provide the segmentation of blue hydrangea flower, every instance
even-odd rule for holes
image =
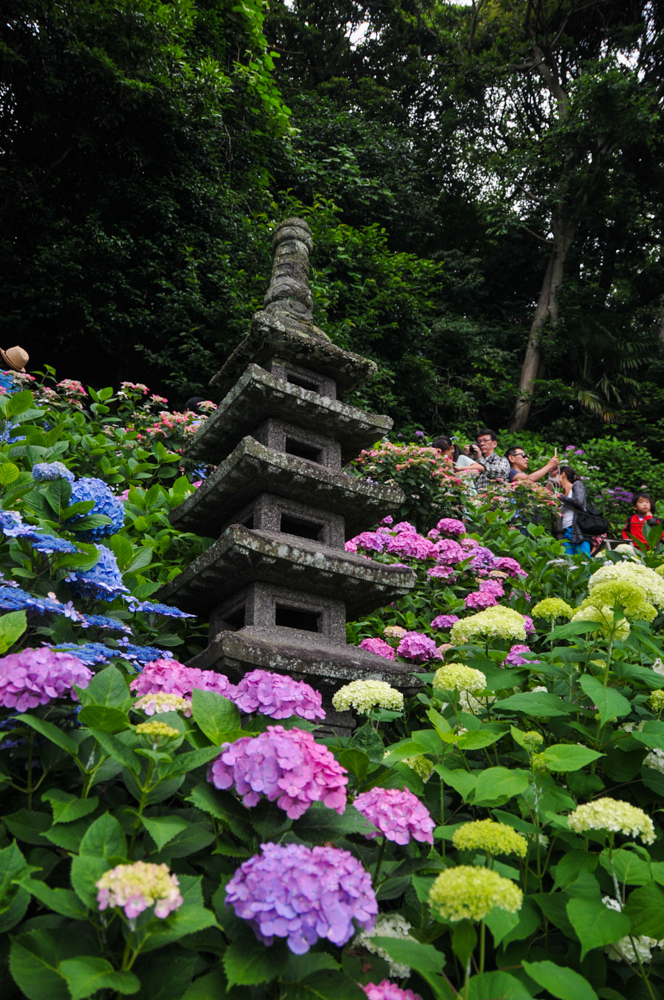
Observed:
[[[70,504],[94,501],[94,506],[87,514],[106,515],[111,519],[111,523],[95,528],[82,529],[79,536],[86,541],[95,541],[105,537],[109,537],[121,529],[124,523],[125,512],[123,502],[112,493],[109,487],[100,479],[92,477],[83,477],[73,484]],[[72,530],[76,531],[76,522],[85,515],[78,515],[70,519],[69,524]]]
[[[107,547],[103,545],[96,545],[100,560],[91,568],[77,572],[71,572],[66,581],[72,584],[72,592],[77,596],[87,597],[111,601],[117,596],[123,593],[128,593],[128,589],[124,584],[114,553]]]
[[[29,539],[33,548],[40,552],[51,554],[54,553],[75,553],[79,551],[76,545],[66,540],[50,534],[45,534],[39,533],[37,529],[33,529],[33,534]]]
[[[57,651],[67,652],[71,652],[84,663],[89,664],[101,662],[106,662],[113,658],[120,655],[119,651],[110,648],[101,643],[87,643],[79,645],[75,643],[71,642],[54,645],[46,643],[44,645]]]
[[[62,478],[66,479],[69,483],[73,484],[75,480],[74,474],[62,463],[57,461],[50,463],[39,463],[35,464],[32,470],[32,476],[35,481],[50,481]]]
[[[193,614],[184,612],[175,607],[148,601],[139,602],[135,597],[129,597],[128,602],[129,610],[133,612],[140,612],[158,614],[168,617],[184,618],[187,617],[197,617]]]
[[[77,617],[78,622],[83,628],[94,627],[131,634],[131,629],[124,623],[110,616],[94,615],[87,615],[79,613]],[[118,655],[124,655],[124,653]]]
[[[18,537],[32,535],[35,529],[32,526],[24,524],[21,515],[16,511],[10,511],[0,510],[0,529],[5,536],[10,537]]]
[[[19,387],[15,382],[10,370],[2,370],[0,373],[0,388],[4,389],[6,393],[10,394],[18,391]]]
[[[72,607],[47,597],[40,597],[30,594],[19,587],[11,586],[0,586],[0,609],[13,611],[18,610],[27,610],[45,613],[49,612],[72,617]]]
[[[128,639],[121,639],[117,641],[120,648],[120,655],[125,659],[141,664],[149,663],[159,659],[171,659],[175,655],[170,651],[148,646],[137,646],[129,643]]]

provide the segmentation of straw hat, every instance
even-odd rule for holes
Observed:
[[[10,369],[21,372],[25,372],[27,363],[29,362],[29,354],[19,346],[15,346],[5,351],[0,348],[0,356]]]

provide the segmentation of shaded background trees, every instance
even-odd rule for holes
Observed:
[[[606,424],[659,450],[664,420],[664,367],[661,360],[662,40],[658,6],[636,0],[518,0],[478,0],[469,6],[401,0],[360,3],[332,0],[237,4],[198,0],[175,4],[138,0],[50,3],[14,3],[2,34],[3,213],[1,319],[4,341],[25,343],[37,361],[90,381],[139,378],[180,399],[203,388],[209,374],[241,337],[262,295],[270,265],[268,230],[283,213],[307,213],[316,241],[313,278],[318,320],[339,343],[375,357],[380,373],[361,401],[392,414],[402,426],[471,430],[479,423],[524,425],[554,437],[595,434]]]

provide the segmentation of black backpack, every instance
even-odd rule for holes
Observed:
[[[576,522],[577,526],[584,536],[595,537],[607,533],[609,528],[608,523],[597,507],[588,501],[586,510],[578,512]]]

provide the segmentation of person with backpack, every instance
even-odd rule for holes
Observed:
[[[587,503],[585,487],[581,478],[571,466],[565,465],[560,468],[560,483],[563,491],[560,498],[562,508],[561,525],[563,543],[567,554],[574,555],[580,552],[590,557],[591,553],[590,541],[585,536],[579,521],[587,511]]]
[[[655,516],[656,505],[648,493],[642,491],[638,491],[633,494],[634,513],[628,519],[622,531],[622,538],[645,551],[650,547],[643,534],[643,527],[646,523],[649,527],[658,525],[662,522]]]

